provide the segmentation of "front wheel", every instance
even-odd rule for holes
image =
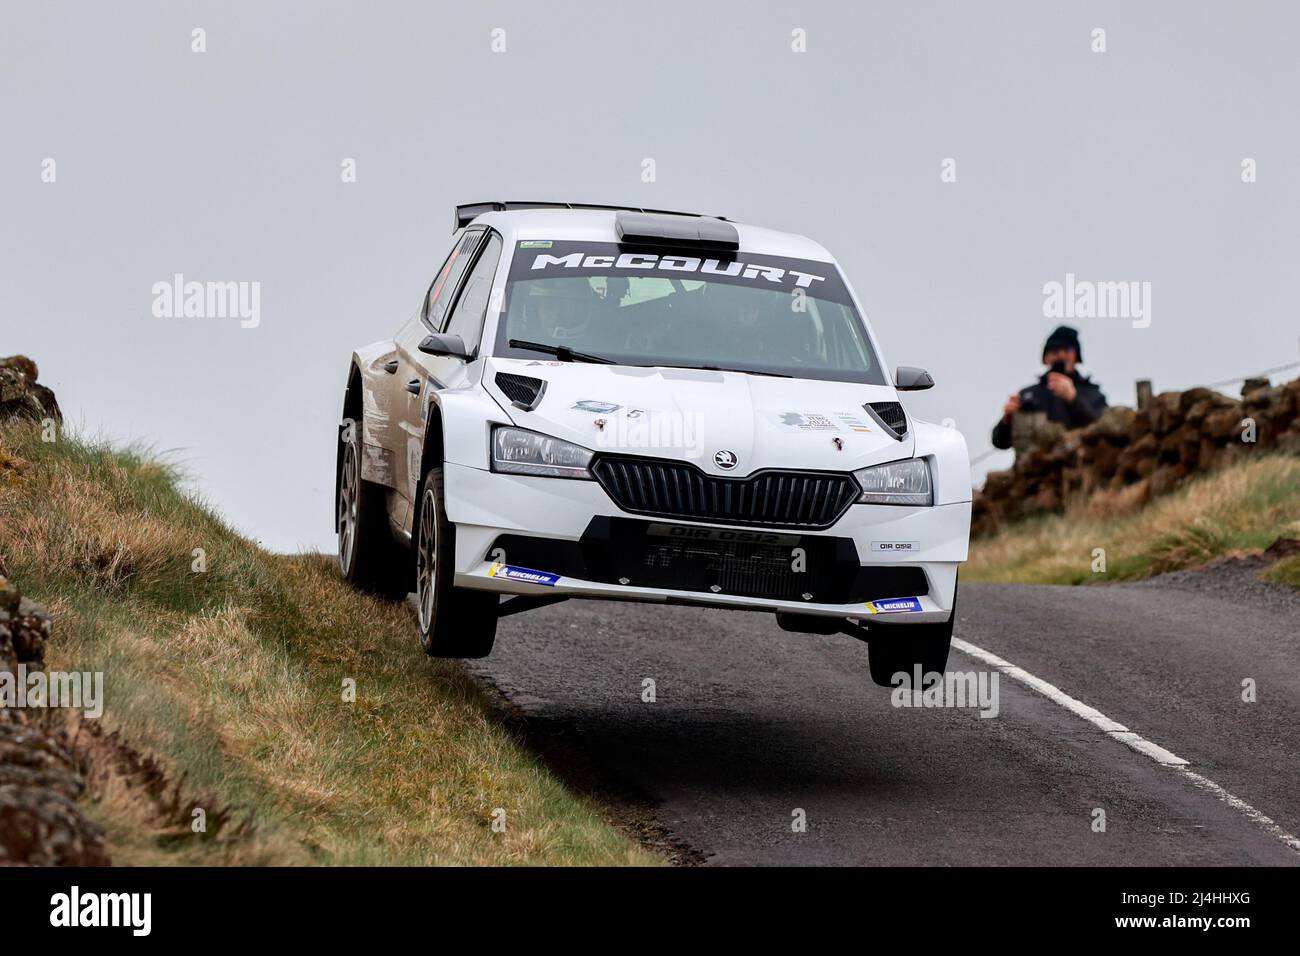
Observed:
[[[892,688],[894,675],[901,672],[906,674],[909,682],[913,681],[915,668],[919,665],[923,677],[931,673],[943,673],[949,653],[953,624],[952,618],[946,622],[935,624],[895,625],[877,628],[876,635],[868,638],[868,664],[873,683]]]
[[[931,673],[943,674],[947,662],[956,615],[956,591],[954,588],[953,609],[948,620],[941,623],[906,625],[887,625],[878,627],[874,635],[868,637],[868,660],[872,681],[880,686],[893,687],[892,677],[899,672],[906,673],[911,682],[918,664],[923,677]]]
[[[434,467],[426,475],[420,502],[416,540],[416,577],[419,641],[430,657],[461,658],[480,658],[488,656],[493,647],[497,622],[498,595],[494,592],[468,590],[454,586],[455,528],[446,517],[442,468]]]

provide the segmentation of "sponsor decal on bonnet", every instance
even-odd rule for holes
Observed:
[[[918,612],[922,610],[920,599],[916,597],[902,597],[904,598],[886,599],[866,602],[865,606],[871,614],[914,612]]]
[[[575,409],[601,414],[608,414],[618,410],[623,406],[613,403],[590,400],[580,400],[571,407]]]
[[[783,411],[770,413],[774,415],[778,425],[788,429],[800,431],[838,432],[847,429],[854,432],[866,433],[872,430],[866,421],[853,413],[841,412],[806,412]]]
[[[510,580],[549,586],[553,586],[560,580],[560,575],[498,563],[494,563],[489,570],[489,576],[504,578]]]
[[[870,432],[871,429],[864,420],[855,415],[847,413],[836,413],[836,417],[851,430],[855,432]]]
[[[832,417],[819,413],[781,412],[778,416],[778,421],[782,426],[793,429],[805,431],[838,431],[839,427]]]

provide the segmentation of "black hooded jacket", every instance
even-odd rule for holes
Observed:
[[[1044,373],[1036,383],[1020,391],[1021,411],[1046,411],[1048,420],[1060,423],[1068,428],[1079,428],[1096,420],[1107,407],[1107,402],[1098,385],[1076,370],[1070,374],[1075,384],[1077,395],[1074,402],[1067,404],[1047,387],[1048,372]],[[992,445],[1000,450],[1012,447],[1012,428],[1010,423],[1000,420],[995,426],[992,433]]]

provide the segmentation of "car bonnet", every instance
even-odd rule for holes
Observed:
[[[773,377],[726,371],[616,366],[492,357],[486,369],[483,384],[517,425],[587,447],[600,453],[689,460],[709,474],[742,476],[767,468],[844,471],[912,456],[913,442],[910,432],[899,441],[864,408],[865,403],[898,401],[894,387],[830,381]],[[496,380],[500,373],[545,381],[545,392],[532,410],[515,405]]]

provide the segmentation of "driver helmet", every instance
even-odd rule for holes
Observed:
[[[578,338],[585,334],[590,325],[593,307],[598,298],[588,279],[575,277],[549,280],[535,284],[529,291],[527,302],[532,318],[542,327],[542,333],[552,339]]]

